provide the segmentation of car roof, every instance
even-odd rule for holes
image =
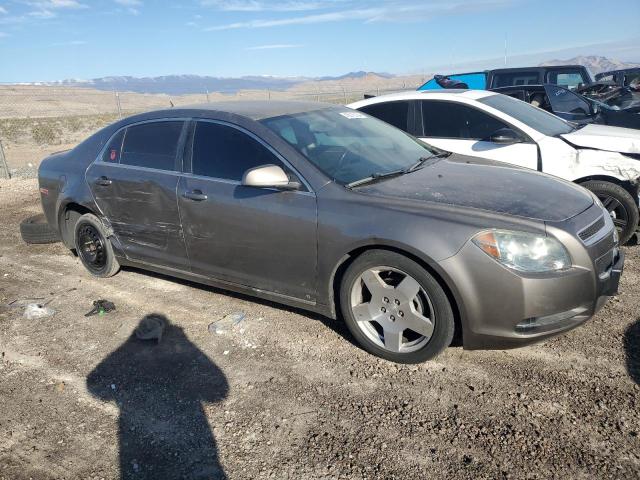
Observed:
[[[585,68],[584,66],[575,64],[569,64],[565,65],[544,65],[528,67],[501,68],[495,69],[487,70],[488,73],[505,73],[512,72],[516,73],[518,72],[535,70],[538,71],[544,70],[555,69],[570,68],[581,69]]]
[[[179,111],[182,113],[190,113],[197,114],[201,117],[206,117],[208,113],[225,113],[245,117],[254,120],[259,120],[286,115],[290,115],[307,112],[328,109],[338,109],[344,107],[328,103],[308,101],[253,100],[223,101],[175,107],[176,108],[155,111],[146,113],[172,115]]]
[[[476,100],[490,96],[498,95],[498,93],[482,90],[450,89],[442,89],[440,90],[432,90],[412,91],[389,94],[377,97],[373,97],[350,104],[349,106],[357,108],[365,105],[388,101],[407,100],[433,99],[454,100],[461,98]]]

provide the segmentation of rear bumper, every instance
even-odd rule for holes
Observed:
[[[598,276],[588,254],[574,262],[574,267],[565,271],[546,274],[522,274],[504,267],[469,242],[456,256],[440,262],[456,285],[462,301],[462,311],[463,345],[465,349],[503,349],[520,347],[539,342],[572,329],[584,323],[599,311],[610,297],[616,295],[625,260],[623,251],[613,260],[607,270]]]

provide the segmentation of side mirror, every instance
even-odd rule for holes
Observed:
[[[510,128],[501,128],[495,132],[489,137],[489,141],[493,143],[504,145],[509,145],[523,142],[522,140],[516,132]]]
[[[594,103],[592,103],[591,106],[591,112],[593,115],[597,115],[599,113],[600,109],[598,105]]]
[[[260,188],[271,188],[283,190],[299,190],[301,186],[299,182],[292,182],[282,168],[276,165],[262,165],[264,166],[255,167],[248,170],[244,173],[242,180],[242,185],[244,186]]]

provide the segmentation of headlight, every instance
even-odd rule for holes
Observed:
[[[521,232],[498,230],[491,230],[476,235],[472,240],[480,249],[500,263],[512,269],[523,272],[543,272],[563,270],[571,266],[571,261],[568,251],[559,241],[554,238]]]

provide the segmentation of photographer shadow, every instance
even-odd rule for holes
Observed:
[[[139,340],[134,333],[119,347],[99,363],[87,378],[87,386],[92,395],[102,400],[115,402],[119,409],[119,450],[121,478],[152,479],[189,478],[226,479],[224,472],[219,462],[216,443],[204,410],[203,402],[220,402],[228,395],[228,385],[225,375],[208,357],[189,340],[181,328],[172,324],[162,315],[154,314],[146,317],[159,319],[166,323],[161,341]],[[143,318],[139,326],[146,325]]]
[[[630,377],[634,380],[636,384],[640,385],[640,318],[626,329],[623,342],[625,351],[627,371]]]

